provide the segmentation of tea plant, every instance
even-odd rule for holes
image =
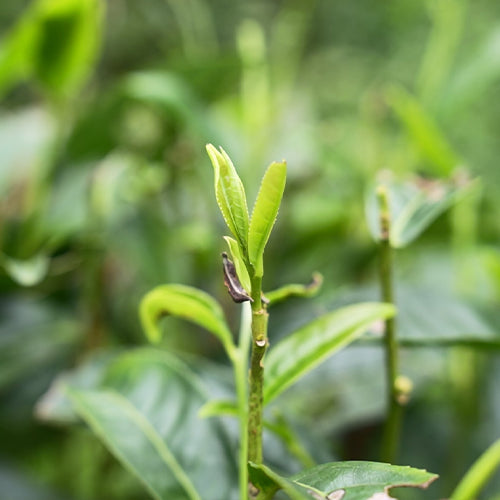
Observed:
[[[144,297],[140,309],[141,319],[149,339],[155,344],[163,337],[158,322],[163,315],[176,316],[195,323],[213,334],[220,340],[233,367],[237,400],[209,400],[200,408],[200,401],[206,398],[198,377],[181,361],[161,351],[144,350],[120,356],[104,369],[100,387],[91,390],[79,388],[77,379],[70,384],[69,395],[74,408],[119,460],[140,479],[153,497],[162,499],[181,498],[214,500],[237,497],[230,448],[231,437],[214,416],[236,416],[239,424],[238,455],[238,498],[259,500],[272,499],[277,491],[282,490],[292,499],[328,498],[365,499],[384,494],[395,486],[425,487],[438,476],[421,470],[379,463],[358,461],[326,463],[309,468],[289,478],[283,477],[264,464],[265,455],[264,424],[273,429],[264,419],[263,408],[325,359],[362,335],[374,322],[391,318],[395,312],[393,305],[380,303],[360,303],[329,312],[298,329],[270,349],[267,327],[268,309],[276,302],[292,295],[307,296],[315,292],[321,282],[317,275],[310,286],[290,285],[265,294],[262,287],[264,272],[264,250],[277,216],[285,185],[286,167],[284,162],[273,163],[265,173],[251,216],[248,212],[244,187],[228,155],[210,145],[207,149],[214,168],[216,200],[233,237],[225,237],[231,257],[223,253],[223,276],[230,295],[243,308],[239,337],[235,342],[219,303],[205,292],[185,285],[169,284],[156,287]],[[290,448],[300,449],[300,442],[289,431],[279,430],[277,436],[284,437]],[[168,401],[180,390],[186,401],[181,409],[173,410]],[[149,394],[145,401],[137,398],[140,388]],[[204,454],[196,447],[203,446]]]

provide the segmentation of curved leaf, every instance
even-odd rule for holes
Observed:
[[[389,489],[396,487],[410,487],[427,488],[438,476],[424,470],[403,466],[398,466],[382,463],[359,461],[349,461],[322,464],[301,472],[294,476],[287,478],[280,476],[266,466],[250,464],[250,479],[254,485],[270,495],[282,488],[293,500],[309,500],[313,498],[317,500],[390,500]]]
[[[449,500],[466,500],[477,497],[486,484],[490,479],[500,468],[500,439],[498,439],[480,456],[463,477],[452,494]]]
[[[243,185],[229,157],[221,147],[219,152],[212,144],[207,144],[206,149],[214,169],[215,187],[216,199],[222,214],[230,230],[237,240],[241,248],[246,249],[247,245],[249,222],[248,210],[246,201],[246,197]]]
[[[248,250],[250,263],[254,266],[256,276],[263,276],[263,255],[265,246],[269,238],[271,231],[276,219],[283,194],[286,180],[286,162],[273,162],[266,171],[256,200],[251,219],[248,240]]]
[[[365,303],[346,307],[329,313],[314,320],[293,333],[271,348],[265,362],[265,368],[266,374],[264,388],[264,402],[268,403],[287,388],[327,358],[363,334],[375,321],[389,318],[395,314],[395,308],[389,304],[373,303]]]
[[[228,352],[232,352],[233,343],[230,331],[225,321],[222,309],[215,299],[203,291],[191,287],[174,284],[159,286],[147,293],[142,300],[140,306],[140,316],[142,324],[148,338],[151,342],[156,343],[161,340],[161,332],[158,326],[158,320],[166,314],[183,318],[203,327],[218,337]]]

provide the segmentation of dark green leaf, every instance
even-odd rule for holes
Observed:
[[[202,498],[206,500],[235,499],[237,476],[235,461],[227,436],[217,419],[201,419],[198,414],[200,409],[208,400],[200,378],[181,362],[165,353],[148,349],[144,349],[118,356],[108,367],[99,386],[91,390],[69,388],[74,408],[121,463],[141,480],[153,497],[161,500]]]
[[[304,471],[290,478],[283,478],[264,465],[250,464],[250,480],[270,494],[282,488],[293,500],[309,500],[313,498],[317,500],[368,500],[372,499],[389,500],[389,489],[396,487],[411,487],[426,488],[438,476],[423,470],[374,462],[350,461],[323,464]]]

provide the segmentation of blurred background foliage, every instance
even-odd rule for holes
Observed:
[[[233,159],[253,199],[266,164],[285,157],[289,167],[285,198],[266,258],[265,289],[291,282],[306,282],[315,269],[326,277],[321,295],[309,301],[291,300],[272,309],[271,342],[334,305],[376,296],[377,248],[369,234],[364,200],[381,170],[396,181],[438,187],[442,181],[465,186],[459,200],[439,217],[419,240],[397,252],[397,287],[403,371],[416,384],[405,424],[400,463],[426,468],[443,476],[428,492],[411,493],[416,498],[446,497],[472,461],[499,435],[500,255],[500,170],[498,166],[500,118],[500,2],[492,0],[280,1],[174,0],[6,0],[0,3],[0,311],[0,485],[6,499],[139,499],[146,494],[84,427],[54,425],[59,375],[77,369],[82,384],[91,384],[93,369],[107,353],[145,344],[136,312],[141,296],[155,285],[174,281],[200,287],[219,298],[236,328],[239,314],[222,284],[220,255],[226,230],[213,200],[212,170],[203,148],[206,141],[222,145]],[[281,397],[270,413],[295,428],[315,460],[352,458],[375,459],[384,410],[382,353],[376,345],[355,345],[329,361]],[[220,346],[203,331],[170,319],[164,347],[185,357],[223,388],[228,377]],[[297,465],[271,440],[268,460],[291,472]],[[500,487],[497,479],[483,497],[492,499]]]

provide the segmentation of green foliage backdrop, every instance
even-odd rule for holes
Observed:
[[[403,427],[400,463],[430,470],[442,476],[428,491],[401,493],[401,498],[446,498],[474,460],[499,437],[500,317],[500,170],[498,166],[500,118],[500,2],[493,0],[279,1],[177,0],[5,0],[0,3],[0,479],[6,499],[143,499],[144,489],[77,420],[77,416],[60,387],[69,380],[80,418],[90,405],[101,406],[106,395],[85,396],[79,389],[112,387],[144,404],[154,392],[146,382],[167,384],[154,370],[163,362],[174,373],[171,405],[193,415],[191,391],[200,402],[210,397],[227,400],[233,389],[222,346],[195,326],[170,317],[163,321],[161,347],[183,358],[195,373],[186,373],[168,358],[156,359],[140,377],[146,339],[139,322],[138,302],[153,287],[177,282],[200,288],[217,298],[235,331],[240,317],[223,284],[220,253],[225,251],[224,225],[213,196],[213,174],[204,144],[222,145],[236,165],[250,200],[255,200],[265,164],[287,160],[287,184],[276,225],[266,250],[264,292],[290,282],[307,282],[315,269],[325,277],[320,295],[305,302],[294,298],[273,307],[269,328],[271,346],[293,330],[340,305],[378,298],[376,233],[373,229],[373,186],[383,180],[393,192],[395,279],[402,371],[414,384]],[[306,450],[292,449],[267,429],[268,463],[289,476],[298,472],[305,455],[314,462],[359,459],[376,461],[385,408],[382,355],[376,331],[370,333],[285,391],[271,404],[268,415],[298,435]],[[201,450],[216,446],[205,436],[207,427],[224,434],[217,457],[224,464],[236,438],[230,422],[206,421],[198,437]],[[131,372],[112,364],[116,354],[129,351]],[[480,498],[496,500],[500,486],[497,476]],[[158,487],[175,492],[177,482],[163,475]],[[141,418],[126,412],[123,425],[132,425]],[[207,485],[207,498],[218,498]]]

